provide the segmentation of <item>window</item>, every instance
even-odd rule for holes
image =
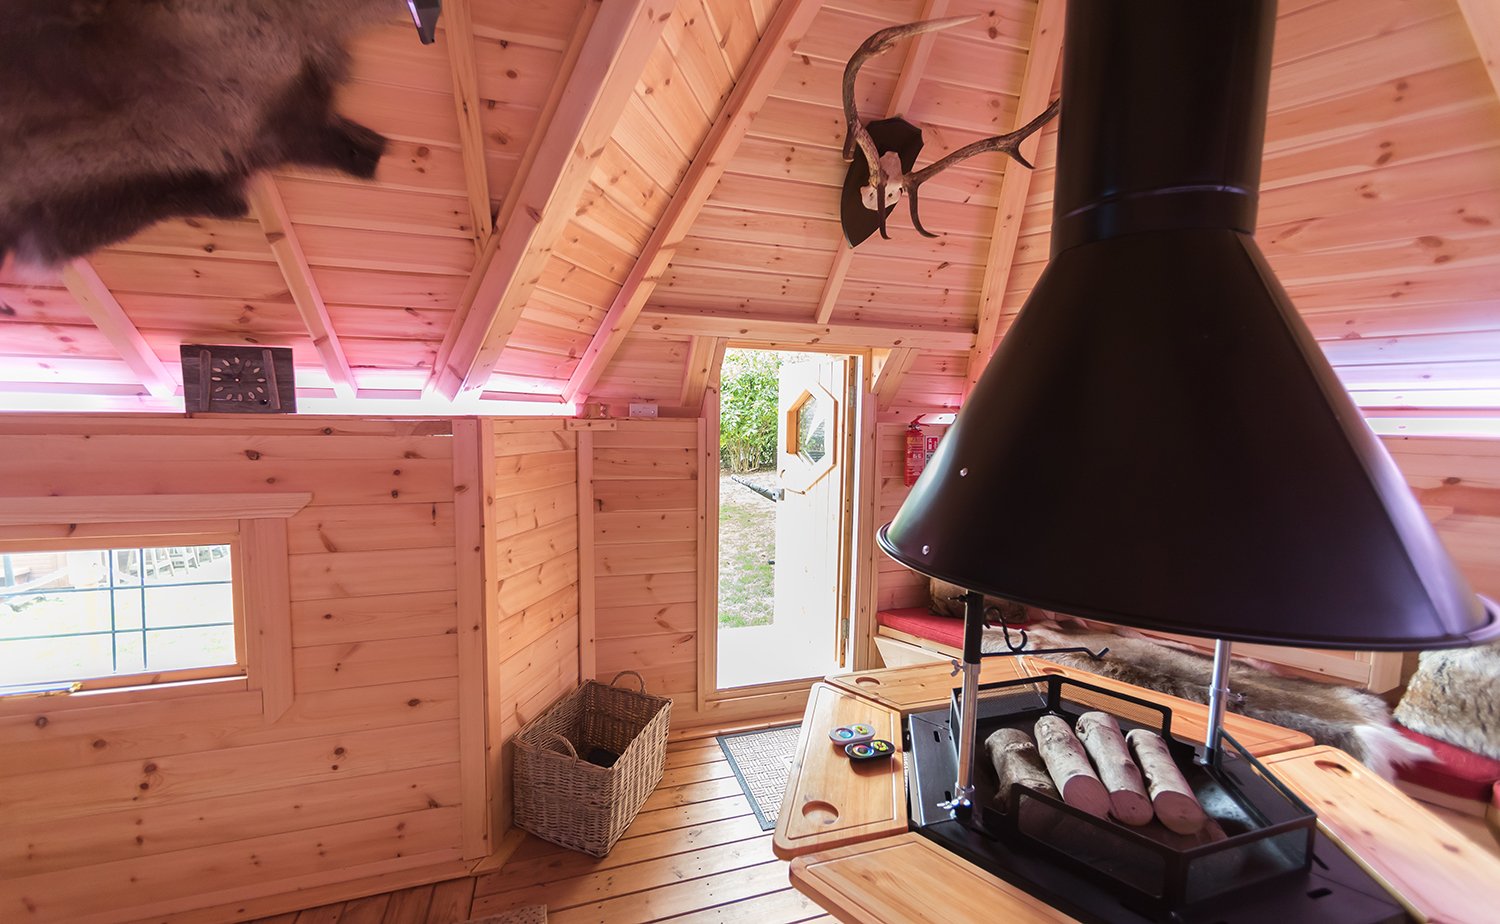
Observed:
[[[243,674],[244,650],[238,626],[232,547],[227,541],[184,545],[182,536],[162,542],[100,548],[60,548],[19,551],[0,549],[0,693],[129,685],[162,680]]]
[[[0,497],[0,716],[23,715],[213,694],[225,714],[258,715],[270,723],[285,713],[293,701],[288,520],[311,501],[308,492],[282,493]]]

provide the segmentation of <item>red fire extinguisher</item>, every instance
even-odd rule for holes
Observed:
[[[924,434],[917,418],[909,424],[905,439],[905,452],[904,485],[909,487],[915,484],[924,469],[928,456]]]

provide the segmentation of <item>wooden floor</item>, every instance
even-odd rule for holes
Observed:
[[[261,919],[261,924],[453,924],[531,904],[546,904],[551,924],[641,924],[665,920],[678,924],[784,924],[834,920],[789,886],[787,864],[773,857],[770,832],[763,832],[713,737],[669,743],[664,780],[607,858],[598,859],[558,847],[528,836],[499,871]]]

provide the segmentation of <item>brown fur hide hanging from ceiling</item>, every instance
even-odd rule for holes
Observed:
[[[386,143],[380,135],[332,112],[333,93],[347,71],[346,41],[354,32],[399,13],[401,0],[9,0],[0,27],[0,263],[11,253],[23,263],[53,266],[125,238],[155,221],[174,216],[242,216],[248,212],[244,181],[256,171],[288,163],[336,169],[365,179],[372,176]]]

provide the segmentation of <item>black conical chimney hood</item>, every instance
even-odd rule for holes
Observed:
[[[1225,639],[1355,649],[1409,649],[1469,644],[1500,636],[1496,606],[1475,596],[1452,564],[1390,458],[1340,384],[1253,241],[1275,10],[1271,0],[1068,0],[1051,261],[932,461],[878,542],[891,557],[922,573],[1038,607],[1139,627]]]

